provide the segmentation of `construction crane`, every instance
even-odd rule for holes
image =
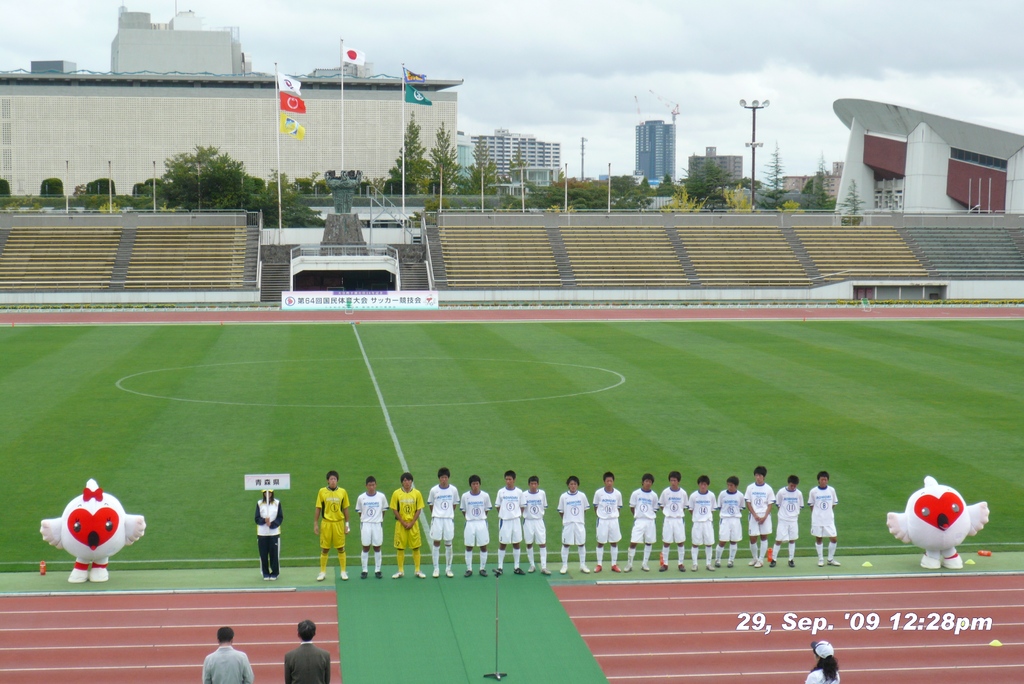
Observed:
[[[675,126],[676,118],[680,114],[679,104],[677,103],[671,102],[656,93],[652,90],[648,91],[656,97],[671,110],[672,122]]]
[[[635,94],[634,98],[636,105],[637,115],[638,119],[638,123],[642,124],[643,122],[641,111],[638,98]]]

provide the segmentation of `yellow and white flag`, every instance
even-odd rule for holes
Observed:
[[[299,140],[303,140],[305,135],[305,128],[299,124],[297,120],[291,116],[285,113],[280,113],[280,125],[279,129],[281,133],[287,134]]]

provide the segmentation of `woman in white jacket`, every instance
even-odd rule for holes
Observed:
[[[255,512],[255,522],[257,526],[257,535],[262,575],[265,581],[277,580],[280,572],[280,526],[283,521],[283,511],[280,502],[275,499],[273,490],[266,489],[262,491],[263,497],[258,501]]]

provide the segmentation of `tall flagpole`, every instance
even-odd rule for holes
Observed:
[[[404,227],[406,219],[406,152],[405,129],[406,125],[405,120],[405,93],[406,89],[405,80],[405,67],[403,62],[401,68],[401,87],[400,91],[401,103],[401,124],[400,128],[401,142],[402,178],[401,187],[402,199],[402,221]]]
[[[279,129],[280,114],[275,106],[275,111],[277,122],[275,125],[275,135],[277,159],[277,184],[278,216],[278,231],[277,235],[278,239],[277,244],[281,244],[282,232],[282,211],[281,164],[280,136]],[[280,102],[280,81],[278,71],[278,65],[275,61],[275,98],[278,103]]]
[[[341,172],[344,173],[345,167],[345,39],[341,38],[341,65],[338,67],[338,71],[341,75]]]

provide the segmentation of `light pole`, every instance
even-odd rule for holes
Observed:
[[[755,100],[748,105],[744,98],[739,101],[740,106],[751,111],[752,115],[752,129],[751,142],[745,144],[751,148],[752,159],[751,176],[751,211],[755,210],[756,206],[755,174],[756,172],[756,148],[763,145],[756,142],[756,114],[757,110],[767,108],[770,103],[768,99],[761,102]]]
[[[156,196],[156,163],[154,159],[153,164],[153,180],[152,184],[153,200],[153,209],[154,215],[157,211]]]
[[[113,204],[112,199],[113,194],[112,167],[112,161],[108,160],[108,213],[113,213]]]

